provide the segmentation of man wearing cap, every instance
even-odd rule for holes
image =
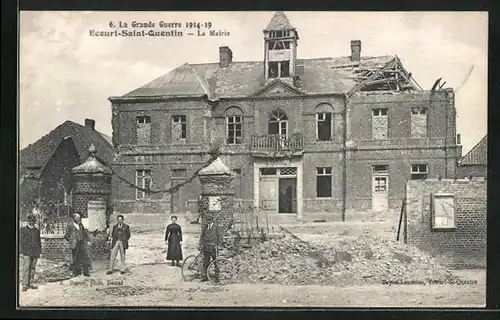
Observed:
[[[203,225],[198,248],[202,252],[203,256],[202,281],[208,281],[207,273],[207,269],[210,262],[216,259],[217,253],[217,249],[222,243],[222,234],[220,228],[215,223],[212,215],[207,214],[203,218]]]
[[[20,245],[20,252],[23,256],[23,266],[22,270],[23,274],[22,279],[23,284],[22,291],[25,291],[30,288],[33,289],[37,289],[37,286],[33,285],[34,278],[36,265],[38,259],[41,253],[41,247],[40,230],[35,226],[36,218],[34,215],[28,215],[27,218],[28,225],[22,228],[20,234],[21,238]]]
[[[73,213],[73,221],[69,223],[66,230],[65,239],[69,242],[70,248],[72,252],[73,261],[72,266],[73,275],[77,276],[81,274],[83,267],[83,272],[84,276],[90,276],[89,270],[90,264],[90,258],[89,258],[87,245],[88,243],[88,230],[84,226],[81,221],[81,217],[79,213]]]

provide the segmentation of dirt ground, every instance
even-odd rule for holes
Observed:
[[[133,231],[127,256],[128,273],[122,275],[118,272],[111,275],[106,275],[106,262],[96,262],[90,278],[82,276],[64,281],[40,285],[38,289],[20,293],[19,303],[21,307],[122,306],[167,307],[171,306],[196,307],[232,307],[236,306],[283,307],[474,307],[484,307],[486,294],[486,270],[462,270],[454,272],[457,276],[474,283],[462,284],[417,285],[371,285],[344,287],[314,285],[296,286],[288,286],[269,284],[243,284],[215,285],[198,281],[186,282],[182,280],[180,268],[171,266],[165,261],[164,224],[161,218],[143,218],[128,219]],[[304,240],[312,242],[326,242],[331,238],[353,236],[366,227],[368,222],[360,223],[341,223],[305,224],[298,226],[286,226]],[[183,249],[184,257],[196,253],[199,226],[179,220],[184,227],[184,236]],[[372,228],[379,228],[381,234],[394,237],[394,223],[370,222]]]

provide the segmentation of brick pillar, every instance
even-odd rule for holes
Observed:
[[[202,219],[207,213],[212,214],[216,223],[223,226],[224,230],[228,230],[232,226],[234,211],[234,191],[231,184],[234,177],[230,169],[224,164],[220,158],[217,158],[213,163],[199,172],[199,177],[201,184],[201,196],[200,211]]]
[[[90,252],[93,258],[106,258],[109,252],[108,238],[106,229],[109,225],[109,218],[112,213],[111,198],[111,170],[97,160],[95,147],[92,144],[89,149],[89,156],[85,162],[71,170],[73,188],[71,213],[79,213],[85,226],[92,232],[90,242]]]

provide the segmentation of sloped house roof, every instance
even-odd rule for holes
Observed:
[[[166,97],[206,97],[210,100],[230,98],[240,98],[251,97],[269,86],[269,81],[266,82],[264,61],[233,61],[231,51],[230,64],[221,66],[220,62],[198,64],[186,63],[175,68],[166,74],[120,97],[109,97],[111,101],[147,98],[151,99]],[[297,59],[295,65],[301,68],[294,76],[293,86],[299,94],[309,95],[320,94],[344,94],[354,91],[369,89],[364,85],[376,83],[379,88],[385,86],[385,90],[408,89],[423,90],[403,67],[399,58],[395,55],[389,55],[369,57],[360,56],[359,60],[351,56],[307,59]],[[274,16],[265,30],[295,30],[282,11],[278,11]],[[361,42],[357,40],[350,43],[357,43],[360,51]],[[404,86],[389,85],[391,81]],[[400,73],[399,77],[394,77],[394,73]],[[274,82],[282,82],[279,78]],[[220,47],[226,49],[230,51],[228,47]]]
[[[66,121],[32,144],[20,151],[19,161],[20,175],[24,177],[30,176],[35,177],[39,175],[53,155],[57,148],[63,140],[68,139],[72,140],[78,153],[81,163],[88,157],[88,150],[90,145],[94,144],[97,151],[97,156],[107,164],[111,164],[115,157],[115,152],[112,145],[104,135],[90,127],[84,126],[71,121]]]
[[[487,150],[488,146],[487,141],[487,135],[481,139],[479,143],[470,150],[466,155],[461,158],[459,162],[461,166],[474,165],[480,165],[487,166]]]
[[[213,98],[235,98],[248,97],[266,86],[264,75],[264,63],[260,61],[253,61],[239,62],[235,61],[225,68],[221,68],[218,63],[196,64],[185,64],[174,69],[168,73],[137,89],[124,95],[124,98],[156,96],[187,96],[196,97],[207,96]],[[305,94],[341,94],[349,91],[357,85],[358,71],[365,69],[380,69],[398,57],[394,56],[380,56],[378,57],[362,57],[359,62],[353,63],[349,57],[306,59],[298,59],[298,64],[304,65],[304,71],[300,82],[295,86]]]

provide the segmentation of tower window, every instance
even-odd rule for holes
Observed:
[[[269,50],[277,50],[290,49],[290,41],[284,41],[281,40],[277,41],[270,41],[269,44]]]
[[[269,62],[269,78],[279,78],[279,69],[278,62]]]
[[[276,78],[289,77],[290,75],[290,62],[288,61],[281,61],[277,62],[273,61],[274,62],[269,62],[268,77],[271,78]]]
[[[291,33],[290,34],[290,30],[284,30],[280,31],[270,31],[270,35],[269,33],[270,38],[276,38],[289,37]]]

